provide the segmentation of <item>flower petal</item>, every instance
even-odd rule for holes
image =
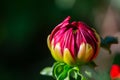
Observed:
[[[57,43],[55,47],[55,50],[53,44],[51,48],[51,53],[55,60],[60,61],[60,62],[63,61],[62,56],[60,45],[60,43]]]
[[[86,44],[86,48],[85,52],[86,50],[84,60],[86,62],[88,62],[94,54],[93,51],[94,53],[92,46],[90,44]]]
[[[77,56],[78,62],[80,61],[81,63],[84,59],[85,51],[86,47],[85,49],[85,43],[82,43],[80,46]]]
[[[65,63],[70,64],[68,65],[72,65],[76,62],[75,61],[72,56],[70,52],[66,47],[64,50],[64,52],[63,59]]]
[[[50,39],[50,35],[48,35],[47,39],[47,43],[49,50],[51,48],[50,41],[49,37]]]

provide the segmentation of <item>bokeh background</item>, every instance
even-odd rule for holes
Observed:
[[[47,37],[55,26],[58,24],[68,16],[71,16],[71,21],[82,21],[89,25],[91,27],[95,28],[100,35],[104,37],[108,35],[119,36],[120,26],[119,28],[120,22],[119,24],[120,18],[120,5],[120,1],[118,0],[67,0],[1,0],[0,3],[0,80],[51,80],[45,77],[47,76],[42,76],[40,75],[40,71],[46,66],[50,66],[52,65],[54,61],[48,49],[46,41]],[[114,45],[112,49],[113,53],[112,55],[105,54],[101,54],[97,60],[98,64],[102,64],[100,59],[104,56],[104,58],[102,58],[102,60],[107,59],[109,64],[105,66],[112,64],[112,60],[114,56],[114,52],[119,52],[119,46]],[[103,52],[107,53],[108,52],[103,50]],[[105,55],[106,55],[107,58],[105,58]],[[104,69],[104,66],[101,67]]]

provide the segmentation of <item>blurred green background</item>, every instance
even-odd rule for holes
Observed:
[[[98,29],[95,24],[95,17],[94,12],[97,10],[106,9],[107,5],[109,4],[109,0],[4,0],[0,1],[0,80],[51,80],[49,79],[48,79],[44,76],[42,76],[39,74],[42,69],[46,66],[51,66],[54,61],[52,58],[47,46],[46,41],[47,37],[55,26],[61,22],[62,20],[68,16],[71,16],[72,20],[79,21],[77,20],[83,21],[89,25],[89,26],[93,26],[94,28],[98,30]]]

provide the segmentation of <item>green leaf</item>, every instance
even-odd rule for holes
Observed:
[[[40,73],[42,75],[52,76],[52,67],[47,67],[43,69]]]

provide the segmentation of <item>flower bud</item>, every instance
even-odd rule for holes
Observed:
[[[91,61],[95,58],[98,53],[100,46],[100,38],[99,36],[94,29],[92,29],[84,23],[79,21],[77,22],[75,22],[75,21],[71,23],[69,22],[70,18],[70,16],[68,16],[63,22],[56,26],[48,37],[47,39],[47,43],[52,55],[56,61],[64,62],[68,64],[69,65],[83,64]]]

